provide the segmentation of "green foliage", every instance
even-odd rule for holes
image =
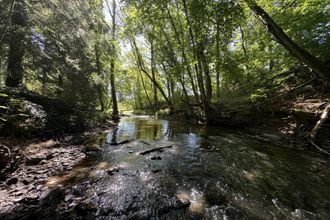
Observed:
[[[131,0],[117,1],[117,33],[115,38],[111,34],[115,27],[109,22],[110,14],[105,2],[100,0],[85,1],[81,0],[73,1],[43,0],[36,2],[24,1],[26,15],[28,19],[23,46],[26,50],[22,64],[24,68],[23,87],[40,95],[60,100],[76,109],[83,109],[87,112],[79,116],[87,118],[83,120],[104,120],[111,113],[110,109],[113,102],[109,95],[111,73],[115,73],[116,95],[120,103],[119,108],[121,112],[129,111],[155,113],[160,108],[174,110],[190,109],[192,105],[206,112],[213,106],[220,106],[224,103],[235,106],[255,104],[270,96],[276,90],[281,88],[282,81],[274,76],[300,65],[268,32],[243,1],[187,0],[164,1],[148,0],[135,1]],[[324,62],[330,58],[329,4],[323,0],[304,0],[296,1],[258,0],[257,2],[285,31],[293,40]],[[0,77],[2,85],[7,74],[9,39],[15,32],[16,27],[10,26],[0,47]],[[9,13],[10,1],[1,1],[0,11],[5,11],[0,16],[0,34]],[[1,104],[0,109],[4,111],[10,111],[8,106]],[[0,98],[7,98],[6,94],[0,94]],[[107,1],[111,6],[114,1]]]

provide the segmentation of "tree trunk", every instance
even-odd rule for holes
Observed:
[[[184,64],[186,68],[190,81],[194,95],[196,99],[197,103],[199,103],[199,97],[196,88],[195,84],[194,79],[191,72],[190,64],[186,55],[184,45],[183,40],[181,40],[179,33],[177,30],[177,29],[172,16],[167,6],[166,11],[167,9],[167,13],[170,19],[171,24],[175,34],[177,42],[179,43],[181,50],[183,61]]]
[[[150,99],[145,85],[143,77],[140,70],[139,71],[139,75],[140,73],[141,80],[145,94],[147,98],[149,105],[150,109],[152,109],[152,103]]]
[[[206,56],[204,52],[204,43],[202,43],[200,48],[201,50],[199,51],[200,55],[200,57],[202,64],[202,68],[204,73],[205,85],[205,89],[206,101],[210,103],[212,98],[212,84],[210,72],[209,68],[209,64]]]
[[[96,43],[95,47],[95,51],[96,65],[98,74],[101,79],[102,77],[102,69],[100,59],[100,54],[98,45]],[[102,86],[103,85],[99,84],[96,89],[97,89],[98,96],[101,108],[102,113],[105,109],[105,107],[103,99],[103,91]]]
[[[216,93],[217,99],[219,98],[220,94],[220,28],[219,21],[220,23],[219,14],[217,17],[216,34],[216,69]]]
[[[156,82],[155,70],[154,55],[154,43],[152,38],[150,39],[151,49],[151,70],[152,78],[152,82]],[[156,87],[155,83],[153,83],[153,87],[154,103],[154,112],[157,112],[159,108],[157,91],[157,87]]]
[[[113,0],[112,5],[112,11],[111,15],[112,19],[112,52],[113,52],[110,64],[110,80],[111,92],[111,96],[113,104],[113,110],[112,115],[113,117],[117,117],[119,112],[118,111],[118,107],[116,94],[115,83],[115,72],[114,74],[115,68],[115,62],[116,50],[114,42],[115,42],[116,38],[116,0]],[[108,1],[105,2],[108,4]],[[109,4],[108,7],[110,10]]]
[[[275,37],[278,42],[282,45],[295,57],[307,66],[313,71],[322,79],[329,82],[330,80],[330,68],[328,67],[306,50],[302,48],[291,39],[281,28],[265,11],[252,0],[244,0],[248,5],[250,9],[254,12],[256,16],[267,28],[270,33]]]
[[[9,87],[18,87],[22,84],[23,74],[23,59],[25,52],[24,40],[26,34],[24,28],[26,26],[27,20],[24,7],[24,0],[17,0],[14,6],[13,11],[11,16],[12,26],[15,26],[15,29],[11,35],[9,42],[8,65],[7,69],[8,71],[5,84]]]
[[[135,51],[135,55],[138,63],[138,66],[143,73],[149,78],[156,87],[163,97],[169,106],[173,105],[172,104],[171,101],[166,95],[166,94],[161,86],[157,81],[157,80],[152,78],[152,77],[145,68],[143,60],[138,48],[136,44],[136,42],[134,38],[131,39],[132,44],[132,48],[133,47]]]

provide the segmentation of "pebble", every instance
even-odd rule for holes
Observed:
[[[64,201],[67,202],[73,200],[74,196],[70,194],[68,195],[66,195]]]

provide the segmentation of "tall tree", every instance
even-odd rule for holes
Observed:
[[[23,59],[25,52],[24,40],[26,35],[25,27],[27,23],[27,18],[24,7],[24,0],[17,0],[13,7],[13,11],[11,17],[12,26],[13,30],[12,30],[9,42],[8,64],[7,69],[6,86],[11,87],[18,87],[21,85],[23,77]]]
[[[115,82],[115,70],[116,52],[116,45],[115,43],[117,39],[116,38],[116,26],[117,28],[116,19],[116,15],[117,11],[116,9],[117,5],[116,0],[113,0],[112,3],[112,11],[108,0],[106,0],[106,3],[110,13],[112,21],[112,54],[110,64],[110,78],[111,96],[112,100],[113,112],[112,113],[113,117],[118,117],[119,112],[118,111],[118,106],[116,93]]]

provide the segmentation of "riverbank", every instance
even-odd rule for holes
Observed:
[[[264,98],[256,102],[236,102],[231,100],[223,101],[217,104],[213,104],[216,113],[212,121],[212,126],[233,128],[247,133],[268,141],[278,141],[287,146],[297,149],[313,152],[323,156],[328,156],[318,149],[317,146],[330,153],[330,132],[329,119],[325,119],[323,124],[319,128],[313,141],[309,138],[312,130],[320,119],[322,114],[330,103],[330,92],[328,87],[316,82],[299,85],[284,87],[275,93],[269,94],[269,98]],[[190,123],[205,124],[205,117],[202,113],[202,109],[198,106],[194,106],[188,110],[176,110],[170,113],[169,109],[165,110],[160,110],[157,114],[158,118],[163,118],[171,120],[185,120]]]
[[[77,146],[62,144],[52,140],[48,140],[48,141],[30,144],[19,150],[16,159],[21,161],[17,163],[17,168],[13,173],[9,174],[5,180],[1,183],[0,198],[1,196],[0,207],[0,215],[1,219],[17,219],[21,218],[27,214],[31,214],[31,209],[37,208],[42,203],[46,201],[52,189],[47,186],[47,184],[52,176],[59,175],[73,169],[74,166],[85,158],[85,154],[81,150],[82,146]]]
[[[9,137],[0,139],[1,145],[1,165],[2,163],[0,186],[0,219],[20,219],[29,218],[36,211],[44,208],[46,204],[60,198],[64,193],[62,184],[55,185],[51,183],[52,178],[64,175],[78,166],[86,160],[88,153],[96,151],[100,149],[94,145],[89,145],[88,141],[93,140],[103,133],[106,133],[113,128],[113,123],[108,123],[102,126],[96,126],[81,134],[68,134],[63,137],[58,138],[28,139],[21,138],[13,139]],[[59,194],[54,196],[54,191]],[[51,206],[46,208],[53,208]]]

